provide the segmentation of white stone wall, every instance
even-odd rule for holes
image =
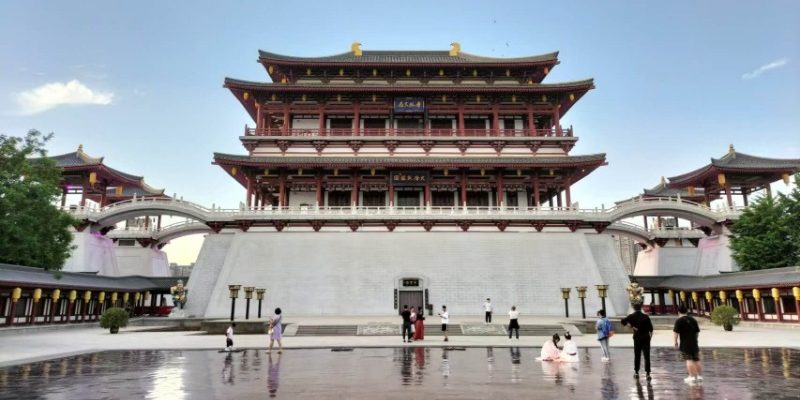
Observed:
[[[700,275],[710,275],[717,274],[721,272],[734,272],[740,270],[733,259],[729,244],[730,241],[727,235],[724,234],[713,237],[703,238],[699,242],[696,254],[695,267],[695,274]]]
[[[189,314],[208,317],[226,317],[230,314],[229,283],[267,288],[265,310],[282,307],[287,315],[395,315],[393,292],[401,278],[421,278],[425,288],[429,289],[430,301],[437,309],[446,304],[457,322],[459,315],[480,315],[483,300],[490,296],[501,316],[514,304],[526,315],[564,315],[560,287],[590,286],[586,312],[591,316],[601,306],[593,285],[604,283],[610,285],[609,315],[624,313],[626,277],[612,245],[609,237],[579,233],[491,232],[260,232],[252,230],[246,233],[238,231],[207,236],[189,283]],[[574,289],[570,304],[572,316],[580,314],[580,304]],[[236,315],[244,315],[244,304],[240,298]]]
[[[681,275],[696,275],[697,267],[695,264],[698,253],[697,249],[689,243],[686,247],[660,247],[656,246],[640,251],[637,256],[634,275],[648,276]]]
[[[97,273],[101,275],[119,276],[119,271],[114,253],[114,245],[112,240],[97,233],[91,233],[87,230],[83,232],[72,231],[73,237],[72,243],[73,249],[70,256],[65,263],[63,271],[70,272],[86,272]]]
[[[171,276],[167,254],[161,250],[147,247],[142,247],[138,245],[132,246],[118,246],[114,248],[117,263],[119,271],[119,276],[124,276],[135,275],[161,277]]]

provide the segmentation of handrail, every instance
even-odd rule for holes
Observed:
[[[265,136],[314,137],[574,137],[573,127],[555,129],[448,129],[426,128],[329,128],[325,129],[313,128],[292,128],[288,129],[278,128],[256,128],[245,126],[245,136]]]

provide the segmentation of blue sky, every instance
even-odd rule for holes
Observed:
[[[481,55],[514,57],[560,50],[560,62],[545,82],[595,78],[596,88],[583,98],[561,121],[573,125],[580,140],[572,154],[606,152],[609,163],[575,186],[572,198],[591,208],[633,195],[657,183],[662,175],[676,175],[705,164],[709,158],[722,156],[732,142],[740,152],[780,158],[800,158],[800,1],[743,2],[717,1],[632,2],[408,1],[383,5],[379,2],[254,2],[154,1],[0,2],[0,133],[22,136],[30,127],[56,134],[50,146],[51,155],[71,151],[81,143],[90,155],[105,156],[108,165],[146,177],[148,183],[205,205],[237,206],[245,191],[211,162],[213,151],[244,153],[238,139],[250,117],[222,85],[224,77],[268,81],[265,70],[256,62],[258,48],[293,55],[321,56],[349,51],[351,41],[361,41],[363,49],[447,49],[452,41],[460,41],[463,51]]]

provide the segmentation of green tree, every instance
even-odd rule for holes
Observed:
[[[52,160],[46,158],[45,144],[51,139],[52,134],[44,135],[35,130],[30,130],[25,137],[0,135],[0,262],[56,270],[60,270],[70,254],[72,236],[69,230],[74,221],[72,217],[58,209],[54,204],[61,194],[59,183],[61,179],[61,171]]]
[[[731,241],[730,245],[734,259],[743,271],[776,268],[798,265],[800,260],[800,190],[796,187],[787,195],[780,194],[776,198],[764,197],[759,198],[746,209],[732,227]]]

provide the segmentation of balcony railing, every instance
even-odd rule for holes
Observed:
[[[355,130],[350,128],[316,129],[292,128],[287,130],[280,128],[256,128],[245,126],[245,136],[278,136],[301,137],[431,137],[574,137],[573,127],[557,129],[448,129],[403,129],[391,128],[387,129],[369,128]]]

